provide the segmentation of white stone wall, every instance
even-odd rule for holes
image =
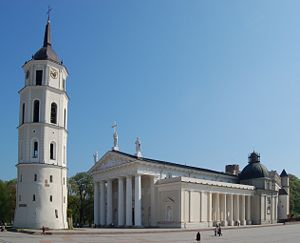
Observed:
[[[67,228],[67,172],[67,119],[68,97],[65,91],[67,72],[64,66],[58,64],[50,61],[42,60],[37,61],[31,60],[23,66],[25,75],[29,71],[28,77],[25,77],[25,86],[19,91],[20,97],[20,118],[18,132],[19,137],[18,148],[19,155],[18,158],[17,171],[18,175],[16,205],[14,227],[39,228],[43,226],[55,229],[60,229]],[[33,122],[34,103],[35,100],[39,100],[39,122]],[[55,124],[51,123],[51,105],[54,101],[57,106],[57,111],[56,115],[57,119]],[[36,70],[43,70],[42,85],[36,85]],[[37,156],[34,156],[33,149],[34,141],[38,141],[38,151]],[[50,155],[50,144],[54,143],[53,158]],[[50,70],[57,72],[56,78],[51,77]],[[24,122],[23,119],[23,103],[25,105]],[[51,183],[50,176],[53,180]],[[35,174],[37,179],[35,182]]]
[[[66,168],[41,164],[37,165],[31,164],[18,164],[18,177],[16,197],[16,210],[14,226],[20,228],[40,228],[43,226],[55,229],[67,228],[67,217],[66,213],[67,209],[67,172]],[[57,214],[58,218],[56,218],[55,210],[57,210]],[[52,176],[52,182],[50,182],[50,176]],[[50,196],[52,196],[52,201],[50,201]],[[35,200],[34,202],[33,195],[35,195]],[[37,179],[35,182],[35,174]]]

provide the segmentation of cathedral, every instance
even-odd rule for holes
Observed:
[[[25,62],[23,66],[24,74],[24,85],[19,92],[20,98],[20,103],[18,133],[18,153],[17,174],[16,203],[14,227],[19,228],[40,228],[45,227],[53,229],[63,229],[68,228],[67,219],[67,155],[66,151],[67,147],[67,122],[68,96],[66,92],[66,80],[68,76],[67,69],[52,48],[51,38],[50,21],[49,16],[45,30],[43,46],[33,55],[31,60]]]
[[[288,217],[289,211],[289,177],[284,169],[280,175],[275,171],[270,171],[261,163],[259,154],[253,151],[248,157],[248,164],[241,172],[238,165],[227,165],[224,171],[217,171],[143,157],[141,150],[141,140],[136,140],[136,154],[130,154],[121,152],[118,145],[117,125],[114,125],[114,144],[111,150],[104,154],[100,159],[95,154],[95,163],[89,172],[94,182],[94,223],[99,227],[158,227],[189,228],[210,227],[220,224],[224,226],[232,226],[258,224],[273,224]],[[66,91],[67,69],[52,47],[50,21],[49,16],[45,29],[43,46],[23,66],[24,74],[24,85],[19,91],[20,101],[18,135],[18,153],[17,174],[16,203],[14,227],[19,228],[40,228],[63,229],[68,228],[67,215],[67,114],[69,98]]]
[[[279,176],[276,171],[270,171],[261,163],[259,154],[254,151],[248,156],[248,164],[240,173],[238,165],[226,165],[224,172],[212,170],[143,157],[141,151],[141,144],[138,138],[136,142],[136,151],[135,155],[121,152],[117,143],[117,133],[115,129],[114,136],[115,143],[112,150],[107,152],[99,159],[95,155],[95,165],[89,170],[94,182],[94,223],[100,227],[157,227],[192,228],[211,227],[217,225],[228,226],[273,224],[288,217],[289,211],[289,177],[284,169]]]

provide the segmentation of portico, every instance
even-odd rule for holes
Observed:
[[[189,228],[210,227],[218,225],[227,226],[237,226],[241,225],[273,223],[277,222],[278,192],[273,188],[269,178],[259,178],[254,180],[255,184],[246,180],[240,184],[240,178],[233,174],[215,171],[140,157],[141,153],[134,155],[127,154],[116,150],[108,151],[100,160],[98,160],[89,172],[92,176],[94,181],[94,218],[96,226],[105,227],[166,227]],[[138,139],[136,143],[137,150],[140,149],[140,142]],[[260,189],[267,184],[268,189]]]

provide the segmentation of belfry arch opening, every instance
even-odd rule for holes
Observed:
[[[50,121],[52,124],[57,124],[57,104],[53,102],[51,105],[51,108]]]
[[[33,106],[33,122],[39,122],[40,104],[39,100],[35,100],[33,104],[34,108]]]

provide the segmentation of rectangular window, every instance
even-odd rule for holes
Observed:
[[[66,146],[64,146],[63,151],[63,162],[65,165],[66,161]]]
[[[64,128],[66,128],[66,109],[64,109]]]
[[[66,80],[64,78],[62,84],[63,88],[62,86],[63,90],[65,90],[65,84]]]
[[[38,142],[36,141],[35,140],[34,145],[33,158],[38,158]]]
[[[58,211],[59,210],[55,209],[55,217],[58,218]]]
[[[24,124],[25,120],[25,103],[23,103],[22,108],[22,113],[21,124]]]
[[[54,145],[52,142],[50,145],[50,159],[52,160],[56,159],[54,157]],[[51,182],[51,181],[50,180],[50,182]]]
[[[50,202],[52,202],[52,195],[50,195]]]
[[[37,174],[34,174],[34,181],[37,181]]]
[[[54,182],[53,181],[53,177],[54,176],[50,175],[50,183]]]
[[[33,201],[35,201],[36,200],[35,195],[34,193],[33,195]]]
[[[36,70],[36,85],[38,86],[42,85],[43,74],[43,70]]]

